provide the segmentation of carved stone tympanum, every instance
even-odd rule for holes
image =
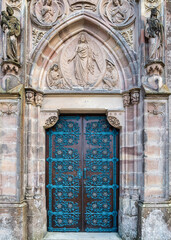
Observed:
[[[101,2],[100,11],[103,18],[108,21],[114,27],[124,27],[130,24],[135,19],[135,15],[134,6],[132,1],[122,0],[102,0]]]
[[[58,19],[62,17],[65,11],[64,6],[64,4],[63,0],[33,0],[31,4],[31,16],[33,21],[37,24],[43,27],[51,27],[55,24]]]

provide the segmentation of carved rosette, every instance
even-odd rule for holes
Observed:
[[[31,90],[27,90],[26,93],[26,100],[27,104],[34,104],[35,97],[34,94],[35,96],[34,92],[34,91]]]
[[[44,127],[46,129],[53,127],[57,122],[58,120],[58,116],[50,116],[46,121]]]
[[[112,116],[107,116],[107,119],[110,125],[116,128],[120,128],[120,122],[116,117]]]

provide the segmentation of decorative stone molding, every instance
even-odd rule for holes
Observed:
[[[33,90],[27,90],[26,93],[26,100],[27,104],[34,104],[35,96],[34,97],[35,94]]]
[[[33,47],[36,47],[40,40],[42,39],[46,32],[45,31],[41,31],[35,28],[33,28],[32,33],[32,41]]]
[[[130,93],[128,92],[124,92],[122,96],[123,98],[123,103],[124,107],[128,107],[129,106],[131,102]]]
[[[125,29],[124,31],[120,31],[121,34],[124,38],[128,44],[133,50],[134,46],[134,41],[133,32],[134,34],[133,28],[128,28],[130,29]]]
[[[19,69],[21,66],[20,64],[10,61],[3,61],[1,65],[2,68],[2,72],[5,74],[18,74],[19,70]]]
[[[131,104],[136,105],[139,103],[140,97],[140,90],[138,89],[132,89],[130,93],[131,95]]]
[[[71,11],[82,10],[82,9],[87,10],[96,11],[96,10],[98,3],[99,0],[80,0],[82,1],[74,0],[68,0],[69,6],[70,4],[70,9]]]
[[[59,116],[52,116],[48,118],[45,123],[44,128],[47,129],[53,127],[57,122],[59,118],[57,117]]]
[[[35,98],[35,102],[36,106],[40,106],[41,108],[43,99],[43,94],[38,92],[37,94],[36,92]]]
[[[107,114],[107,119],[110,125],[114,127],[115,128],[120,128],[121,126],[120,122],[116,115],[116,113],[112,111],[108,111]]]
[[[150,63],[146,64],[145,69],[146,67],[147,74],[151,76],[152,75],[157,75],[161,76],[163,72],[165,64],[164,66],[164,63],[161,61],[157,61],[153,62],[148,62]]]

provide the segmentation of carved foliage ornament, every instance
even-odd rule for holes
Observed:
[[[57,21],[64,15],[65,11],[64,3],[63,0],[33,0],[31,4],[31,17],[34,22],[40,26],[49,28],[56,24]]]
[[[107,116],[107,119],[110,125],[116,128],[120,128],[120,122],[116,117],[112,116]]]
[[[58,117],[56,116],[52,116],[48,118],[45,123],[44,128],[47,129],[53,127],[57,122],[58,121]]]
[[[135,18],[135,14],[134,5],[133,1],[125,0],[102,0],[101,2],[100,11],[102,18],[109,22],[112,26],[118,28],[122,28],[127,26],[133,22]]]

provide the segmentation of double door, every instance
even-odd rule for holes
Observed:
[[[96,116],[77,115],[73,116],[60,116],[59,120],[55,126],[47,131],[46,136],[46,184],[48,231],[75,232],[83,231],[88,232],[112,232],[117,231],[118,190],[118,141],[118,130],[111,127],[107,121],[105,116]]]

